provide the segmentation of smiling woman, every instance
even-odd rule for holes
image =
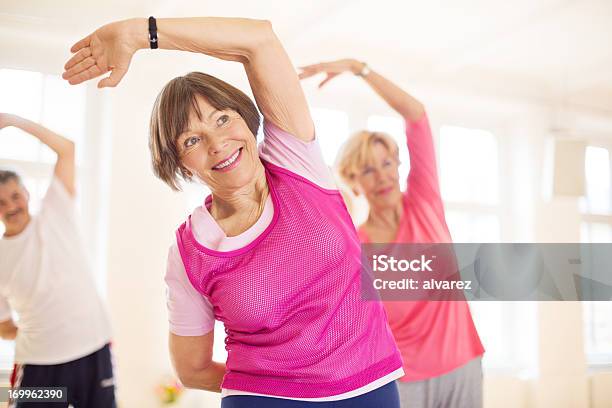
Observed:
[[[208,144],[213,141],[205,136],[216,129],[234,130],[237,122],[248,127],[244,131],[249,132],[254,145],[260,122],[258,109],[248,96],[238,89],[210,75],[198,72],[193,72],[184,76],[175,78],[166,85],[156,100],[151,117],[150,134],[150,147],[155,174],[172,188],[178,189],[178,176],[188,181],[192,178],[194,173],[181,165],[181,158],[191,153],[200,142]]]
[[[171,358],[182,383],[189,387],[223,392],[222,407],[349,407],[354,408],[399,407],[398,391],[393,381],[403,375],[401,359],[380,303],[360,300],[360,249],[357,234],[315,139],[313,123],[296,72],[268,21],[225,18],[154,19],[114,22],[99,29],[73,46],[74,55],[65,67],[64,78],[74,85],[111,71],[110,77],[101,80],[99,86],[116,86],[127,71],[134,52],[148,46],[147,31],[152,47],[190,51],[242,63],[257,103],[257,108],[243,92],[220,80],[202,73],[193,73],[171,80],[158,95],[151,118],[150,146],[155,174],[175,190],[180,179],[200,181],[213,192],[176,231],[176,242],[169,250],[167,276]],[[212,361],[214,319],[225,323],[228,357],[225,364]],[[264,141],[258,146],[255,137],[259,127],[258,108],[263,114]]]

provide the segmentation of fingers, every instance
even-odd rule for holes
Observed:
[[[88,56],[80,62],[75,65],[73,65],[62,74],[62,79],[68,79],[77,74],[83,71],[85,71],[97,63],[92,56]],[[68,64],[65,65],[68,67]]]
[[[305,71],[311,71],[315,70],[315,68],[320,64],[311,64],[313,65],[308,65],[300,67],[298,68]]]
[[[62,78],[66,80],[73,85],[80,83],[100,75],[107,71],[107,70],[101,68],[92,57],[87,57],[86,59],[79,63],[75,65],[71,68],[62,74]]]
[[[310,65],[299,67],[299,68],[302,72],[307,73],[311,76],[319,72],[323,71],[321,64],[312,64],[314,65]]]
[[[322,88],[325,84],[335,77],[339,75],[338,73],[329,73],[326,78],[318,85],[318,88]]]
[[[301,67],[299,68],[303,71],[298,74],[299,79],[305,79],[316,75],[323,72],[326,72],[325,67],[321,64],[314,64],[316,65],[312,65]]]
[[[91,38],[91,35],[88,35],[88,36],[82,39],[76,43],[71,47],[70,51],[74,53],[84,48],[89,46]]]
[[[343,71],[335,72],[329,69],[330,64],[325,63],[321,63],[300,67],[301,71],[298,76],[300,80],[311,77],[320,73],[325,72],[327,75],[325,79],[318,85],[318,88],[321,88],[329,81],[339,75]]]
[[[115,87],[119,83],[126,73],[129,67],[115,67],[111,72],[109,77],[105,78],[98,82],[98,88],[109,87]]]
[[[92,50],[88,47],[82,49],[70,58],[70,59],[65,65],[63,69],[68,70],[73,67],[77,64],[84,60],[92,55],[91,51]]]
[[[299,80],[311,77],[317,74],[317,72],[307,71],[303,71],[298,74],[298,78],[301,79]]]
[[[319,86],[323,86],[326,82],[330,80],[334,77],[344,72],[350,71],[350,67],[348,64],[348,60],[340,60],[338,61],[328,62],[324,62],[301,67],[299,68],[303,71],[299,75],[299,79],[304,79],[313,76],[322,72],[326,72],[328,76]]]
[[[103,74],[109,70],[102,70],[98,65],[93,65],[85,70],[75,74],[72,76],[63,79],[67,79],[70,84],[73,85],[79,84],[88,80],[99,76]]]

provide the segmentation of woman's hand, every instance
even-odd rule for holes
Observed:
[[[421,119],[425,113],[424,105],[394,83],[372,70],[371,69],[367,75],[363,77],[364,81],[396,111],[406,119],[411,122],[415,122]],[[299,75],[300,80],[323,72],[327,74],[326,78],[319,84],[319,88],[335,77],[344,72],[351,72],[356,75],[363,70],[365,63],[352,59],[344,59],[336,61],[327,62],[305,66],[300,68],[302,71]]]
[[[98,88],[113,87],[119,83],[127,71],[134,53],[139,49],[147,47],[148,42],[148,32],[146,19],[132,19],[106,24],[72,46],[70,51],[76,54],[64,65],[65,71],[62,76],[73,85],[98,77],[110,71],[110,75],[98,82]]]
[[[300,67],[302,71],[299,75],[299,79],[304,79],[323,72],[326,73],[326,77],[319,85],[320,88],[329,81],[344,72],[351,72],[354,74],[360,73],[364,65],[364,64],[354,59],[342,59],[337,61],[327,62]]]

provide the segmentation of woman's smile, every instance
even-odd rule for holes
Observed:
[[[385,195],[393,191],[393,186],[390,186],[385,188],[377,190],[376,193],[378,195]]]
[[[238,166],[241,160],[242,156],[242,152],[243,148],[239,148],[229,157],[221,161],[211,168],[215,171],[227,172],[232,170]]]

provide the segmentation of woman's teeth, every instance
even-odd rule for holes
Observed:
[[[242,149],[238,149],[229,159],[213,167],[213,169],[222,169],[232,164],[237,158],[240,153],[240,150]]]

